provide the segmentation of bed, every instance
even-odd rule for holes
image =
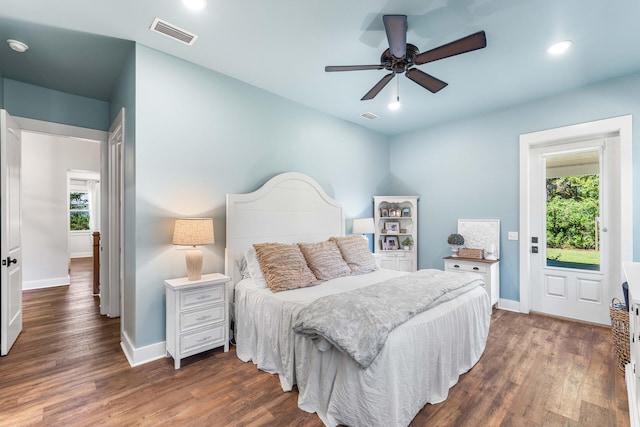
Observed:
[[[315,412],[326,425],[373,426],[406,426],[427,403],[436,404],[445,400],[451,387],[457,383],[459,376],[473,367],[482,356],[488,335],[491,311],[487,295],[481,286],[466,289],[454,298],[418,314],[389,332],[380,351],[366,368],[338,347],[292,332],[302,312],[323,297],[361,291],[386,283],[405,280],[407,273],[382,269],[363,274],[341,276],[313,286],[273,293],[246,272],[247,251],[255,244],[274,242],[289,244],[304,242],[321,242],[331,238],[344,236],[344,214],[341,205],[329,197],[316,181],[301,173],[286,173],[274,177],[253,193],[227,195],[227,227],[226,274],[232,278],[228,290],[231,306],[237,356],[245,362],[252,361],[261,370],[278,375],[283,391],[290,391],[297,385],[299,408],[308,412]],[[446,274],[439,270],[427,274]]]

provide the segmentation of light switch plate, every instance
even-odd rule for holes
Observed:
[[[518,232],[514,231],[509,231],[508,234],[508,240],[518,240]]]

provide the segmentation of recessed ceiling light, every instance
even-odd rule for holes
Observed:
[[[567,51],[573,42],[569,40],[565,40],[554,44],[550,46],[547,50],[548,53],[552,55],[559,55]]]
[[[198,10],[196,11],[203,10],[206,6],[206,0],[182,0],[185,5],[189,8],[193,10]]]
[[[11,49],[17,52],[23,53],[29,49],[29,46],[24,43],[17,40],[12,39],[8,39],[6,40]]]

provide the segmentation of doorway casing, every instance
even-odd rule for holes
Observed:
[[[633,260],[633,227],[632,216],[633,208],[632,185],[632,115],[617,117],[552,129],[520,135],[520,243],[519,247],[520,313],[530,313],[530,283],[531,264],[529,252],[531,233],[531,222],[530,205],[532,186],[530,176],[530,152],[537,147],[557,143],[585,141],[599,137],[612,136],[618,136],[619,145],[620,185],[620,252],[621,257],[619,265],[611,265],[613,277],[623,278],[622,262]]]

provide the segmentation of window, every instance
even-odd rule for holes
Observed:
[[[84,191],[71,191],[69,197],[69,216],[70,220],[69,227],[70,231],[78,231],[89,230],[89,220],[90,216],[89,205],[88,192]]]
[[[600,151],[590,151],[582,153],[571,153],[548,158],[546,171],[546,250],[547,266],[600,271],[600,204]]]

